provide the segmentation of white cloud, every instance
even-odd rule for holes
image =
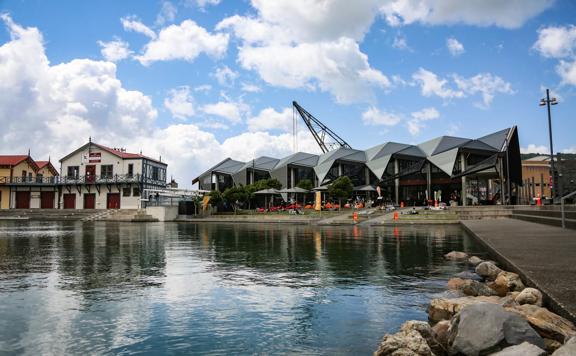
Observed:
[[[454,24],[464,24],[480,26],[496,26],[506,28],[519,28],[529,19],[539,14],[552,5],[553,0],[513,0],[503,1],[473,0],[469,1],[455,0],[390,0],[384,2],[380,8],[388,23],[393,26],[406,25],[418,22],[431,25]]]
[[[561,60],[555,69],[561,78],[564,84],[576,85],[576,60],[572,61],[567,61]]]
[[[156,33],[140,21],[134,16],[127,17],[121,18],[121,22],[123,26],[124,30],[129,31],[140,33],[152,39],[156,39]]]
[[[262,90],[262,89],[256,85],[248,83],[242,83],[241,90],[247,92],[255,93],[263,91]]]
[[[455,75],[454,80],[459,89],[468,94],[471,95],[478,93],[482,93],[482,103],[476,104],[481,108],[488,108],[491,104],[496,93],[507,94],[515,94],[511,87],[511,84],[505,81],[501,78],[488,73],[481,73],[468,79]]]
[[[576,154],[576,146],[572,146],[572,147],[562,150],[562,153],[567,153]]]
[[[220,0],[190,0],[187,2],[191,3],[195,3],[198,7],[203,8],[207,7],[209,5],[213,6],[217,5],[222,1]]]
[[[156,19],[155,23],[157,26],[161,26],[168,22],[173,22],[177,14],[177,8],[169,1],[163,1],[162,4],[161,10],[157,16]]]
[[[446,44],[447,47],[449,51],[452,56],[458,56],[464,53],[465,51],[464,46],[456,39],[452,37],[447,39]]]
[[[406,37],[402,35],[397,35],[394,39],[392,45],[395,48],[401,50],[410,50],[410,48],[407,43]]]
[[[421,87],[421,94],[426,97],[429,97],[434,95],[445,99],[456,98],[460,98],[464,96],[464,92],[460,91],[453,90],[447,87],[448,80],[443,79],[439,79],[436,74],[423,68],[418,68],[420,69],[411,76]]]
[[[232,70],[227,66],[223,66],[216,69],[214,76],[217,80],[220,85],[225,86],[232,86],[239,75],[238,73]]]
[[[406,124],[411,135],[415,136],[420,134],[421,130],[425,127],[425,121],[437,119],[440,115],[436,108],[432,107],[428,107],[423,109],[419,111],[413,112],[411,114],[412,119],[408,120]]]
[[[390,82],[383,73],[369,66],[367,56],[360,51],[357,43],[350,39],[342,38],[333,42],[304,43],[295,46],[283,45],[271,45],[263,47],[256,47],[244,46],[239,49],[239,62],[243,68],[256,71],[264,81],[271,85],[289,88],[305,88],[313,90],[317,88],[331,93],[339,103],[361,102],[371,101],[373,94],[372,87],[386,88],[390,86]]]
[[[164,104],[165,108],[169,110],[173,117],[180,119],[186,119],[194,115],[195,111],[194,106],[194,100],[190,93],[190,89],[187,85],[182,87],[170,90],[168,96],[164,100]]]
[[[564,27],[556,27],[554,26],[538,29],[538,40],[534,43],[533,48],[543,56],[549,58],[563,58],[573,56],[576,49],[576,26],[572,25]]]
[[[242,103],[233,102],[229,101],[222,101],[212,104],[207,104],[202,107],[202,111],[207,114],[216,116],[227,119],[230,122],[236,124],[241,122],[243,114],[249,110],[248,106]]]
[[[425,69],[421,68],[411,76],[416,83],[420,85],[421,89],[421,94],[426,97],[437,96],[444,99],[463,98],[471,95],[482,94],[482,102],[475,105],[484,109],[490,107],[496,93],[507,94],[514,94],[510,83],[497,76],[487,73],[481,73],[469,78],[465,78],[458,75],[451,75],[457,89],[451,89],[447,79],[441,79],[434,73]]]
[[[247,122],[249,131],[267,131],[278,130],[286,132],[293,132],[293,114],[291,108],[286,108],[279,112],[269,107],[260,111],[260,112],[257,116],[248,118]]]
[[[109,42],[98,41],[98,44],[101,48],[101,53],[104,58],[108,61],[115,62],[128,58],[132,52],[129,48],[129,44],[119,39],[114,40]]]
[[[194,91],[197,92],[207,93],[208,92],[212,89],[212,86],[208,84],[203,84],[205,85],[201,85],[194,87]]]
[[[393,113],[382,111],[374,107],[370,107],[369,109],[362,113],[362,120],[365,125],[377,125],[394,126],[398,124],[402,120],[401,116]]]
[[[228,35],[220,33],[212,34],[202,27],[198,26],[193,20],[185,20],[179,25],[171,25],[162,29],[158,34],[157,38],[153,39],[144,47],[143,54],[135,57],[139,61],[144,65],[148,65],[153,62],[158,61],[179,60],[192,61],[203,52],[212,57],[218,58],[224,55],[227,49],[228,43]]]
[[[536,153],[545,154],[549,153],[549,149],[544,145],[529,144],[527,147],[521,147],[520,149],[521,153]]]

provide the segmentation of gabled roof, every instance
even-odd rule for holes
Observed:
[[[327,174],[336,160],[342,160],[362,163],[366,162],[366,152],[357,150],[345,148],[342,147],[335,150],[326,153],[320,156],[318,163],[318,165],[314,167],[315,172],[318,178],[320,183],[322,183]]]
[[[118,150],[105,146],[92,142],[88,142],[74,151],[59,160],[61,162],[67,159],[73,155],[85,149],[90,145],[92,145],[100,149],[116,156],[123,159],[144,159],[152,161],[164,165],[168,165],[166,163],[156,159],[140,154],[126,152]]]
[[[27,155],[0,155],[0,165],[11,166],[15,166],[24,161],[30,157]]]
[[[45,168],[47,168],[51,172],[53,176],[58,176],[59,174],[59,173],[50,161],[36,161],[36,162],[38,166],[38,170]]]
[[[298,152],[279,160],[274,169],[275,170],[291,164],[300,166],[311,167],[315,166],[318,162],[320,156],[304,152]]]
[[[200,177],[204,176],[207,174],[211,174],[212,172],[216,172],[226,174],[233,174],[240,170],[245,164],[245,162],[237,161],[230,158],[227,158],[213,166],[201,174],[197,177],[193,179],[192,184],[194,184],[199,181]]]
[[[472,140],[469,139],[449,136],[442,136],[437,138],[427,141],[418,145],[418,146],[428,157],[434,155],[441,153],[460,146]]]
[[[492,147],[493,147],[499,151],[501,151],[503,147],[507,137],[510,130],[510,128],[506,128],[508,129],[501,130],[496,132],[482,137],[477,139],[477,140],[482,142]]]
[[[479,150],[486,151],[495,152],[499,151],[495,148],[481,141],[477,140],[472,140],[468,142],[461,146],[461,148],[465,148],[475,150]]]
[[[445,173],[450,176],[452,176],[454,165],[455,164],[459,149],[459,146],[452,149],[429,157],[428,156],[428,160],[440,169]]]
[[[368,161],[380,158],[387,155],[390,155],[397,152],[407,148],[411,146],[411,145],[393,142],[389,142],[373,147],[365,151],[366,153],[366,160]]]
[[[262,156],[250,161],[249,161],[245,163],[241,170],[252,168],[259,170],[270,171],[276,166],[279,161],[279,159],[266,156]]]

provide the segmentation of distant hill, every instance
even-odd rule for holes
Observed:
[[[538,156],[547,156],[550,154],[548,153],[522,153],[521,155],[521,159],[523,160],[531,158]],[[562,153],[561,156],[564,161],[564,159],[568,160],[572,160],[576,159],[576,154],[570,153]]]

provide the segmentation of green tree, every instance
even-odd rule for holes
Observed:
[[[210,192],[209,191],[208,195],[210,198],[209,202],[211,206],[215,207],[219,205],[223,200],[222,194],[220,191],[216,191],[214,190]]]
[[[339,210],[342,206],[342,199],[348,199],[351,197],[353,190],[353,186],[352,182],[348,176],[341,176],[334,180],[328,187],[328,193],[333,197],[337,198],[339,202]]]
[[[297,187],[308,190],[312,190],[313,188],[313,184],[311,180],[307,179],[302,179],[304,180],[299,181],[297,185]]]
[[[248,194],[244,186],[240,186],[236,187],[232,187],[227,189],[222,193],[222,197],[229,203],[233,206],[234,212],[236,213],[239,207],[243,205],[248,199]]]
[[[279,180],[275,178],[270,178],[272,179],[267,179],[266,182],[267,188],[271,188],[279,190],[282,189],[282,184]]]

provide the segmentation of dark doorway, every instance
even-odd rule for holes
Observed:
[[[63,194],[63,197],[64,209],[75,209],[75,205],[76,201],[75,194]]]
[[[30,192],[16,192],[16,209],[29,209],[30,207]]]
[[[87,193],[85,194],[84,195],[84,204],[83,208],[86,209],[95,209],[95,200],[96,194],[94,193]]]
[[[86,176],[85,178],[87,183],[91,183],[95,182],[96,174],[96,166],[94,165],[87,165],[86,168]]]
[[[120,193],[108,193],[107,196],[107,209],[120,209]]]
[[[41,202],[40,207],[43,209],[53,209],[54,207],[54,202],[55,194],[52,190],[47,192],[41,192],[40,194]]]

